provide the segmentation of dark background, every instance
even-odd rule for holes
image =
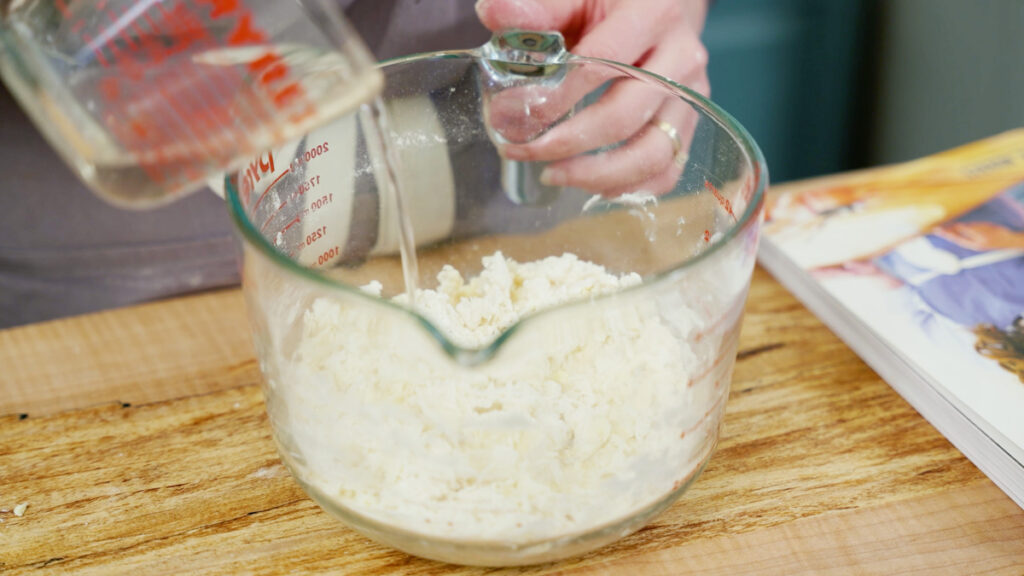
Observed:
[[[764,150],[773,183],[782,181],[919,157],[1012,128],[1024,126],[1024,0],[717,0],[711,8],[704,37],[710,53],[709,72],[713,99],[745,125]]]

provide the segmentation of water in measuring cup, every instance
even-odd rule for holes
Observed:
[[[132,62],[104,65],[94,59],[78,62],[73,55],[57,53],[26,40],[21,56],[25,63],[47,71],[57,62],[65,62],[63,78],[44,76],[42,83],[21,82],[17,74],[5,74],[6,81],[48,139],[88,186],[101,196],[121,206],[144,207],[160,204],[203,187],[210,178],[242,166],[247,159],[277,144],[295,138],[367,102],[380,92],[383,80],[377,69],[353,64],[343,53],[305,46],[281,44],[213,48],[188,52],[143,66]],[[11,65],[0,51],[0,67]]]
[[[400,255],[405,289],[410,307],[415,308],[415,296],[418,283],[418,262],[416,252],[416,245],[410,216],[407,210],[407,204],[398,176],[401,169],[396,147],[391,137],[391,132],[386,109],[382,99],[378,97],[365,106],[371,121],[364,127],[368,133],[367,144],[376,147],[375,154],[384,161],[380,175],[384,184],[381,194],[387,194],[394,211],[398,233]]]

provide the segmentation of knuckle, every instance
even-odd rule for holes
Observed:
[[[665,20],[662,21],[675,23],[685,20],[685,14],[682,1],[678,0],[668,0],[663,2],[662,3],[661,17]]]
[[[620,60],[622,57],[616,58],[619,51],[616,46],[605,41],[594,41],[587,49],[584,55],[593,58],[609,60]]]
[[[702,68],[706,66],[709,60],[709,53],[705,45],[698,40],[693,50],[693,55],[694,63]]]

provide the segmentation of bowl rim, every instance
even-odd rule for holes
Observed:
[[[594,64],[611,67],[635,79],[659,85],[701,111],[729,133],[742,151],[751,169],[755,185],[745,208],[728,230],[697,255],[686,258],[674,266],[644,277],[640,284],[592,299],[596,301],[666,283],[671,277],[704,261],[734,242],[745,231],[760,224],[768,181],[768,169],[762,152],[748,131],[731,115],[711,100],[683,85],[650,71],[606,59],[570,55],[562,65]],[[228,172],[224,178],[224,188],[230,216],[243,241],[253,247],[273,264],[306,280],[340,291],[346,295],[365,299],[407,315],[425,329],[451,358],[465,365],[475,365],[491,359],[507,340],[523,326],[540,317],[590,301],[571,302],[527,314],[505,329],[490,343],[478,348],[464,347],[454,343],[430,320],[414,309],[367,293],[357,286],[344,283],[326,275],[315,269],[302,266],[276,249],[257,229],[245,213],[238,190]],[[376,66],[377,70],[400,64],[438,59],[484,59],[480,49],[470,49],[419,53],[381,61]]]

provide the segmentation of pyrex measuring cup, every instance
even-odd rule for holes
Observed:
[[[13,0],[0,3],[0,76],[51,144],[89,187],[114,203],[136,207],[158,204],[202,187],[207,180],[239,165],[240,160],[300,135],[374,97],[381,83],[370,55],[332,0],[94,0]]]
[[[404,290],[394,198],[386,180],[377,113],[366,109],[257,157],[226,181],[229,205],[244,245],[244,285],[271,423],[282,459],[308,494],[329,512],[373,539],[419,555],[456,563],[502,565],[548,561],[589,550],[630,534],[675,501],[700,474],[715,445],[732,374],[742,313],[754,261],[767,175],[760,152],[743,128],[717,106],[683,87],[629,66],[568,55],[556,34],[508,33],[477,50],[417,55],[383,64],[385,137],[390,142],[419,260],[418,286],[470,297],[472,290],[445,271],[441,285],[434,279],[446,264],[468,277],[482,273],[514,290],[556,290],[559,286],[516,286],[514,261],[572,266],[584,259],[616,274],[638,273],[632,286],[610,295],[582,298],[533,311],[480,344],[467,344],[446,330],[444,319],[390,298]],[[569,159],[545,156],[529,145],[594,129],[593,121],[621,123],[616,142],[588,141],[586,153]],[[593,177],[588,189],[562,185],[545,170],[553,168]],[[643,102],[655,113],[628,108]]]

